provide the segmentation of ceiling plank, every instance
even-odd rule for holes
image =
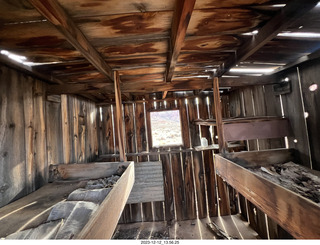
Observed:
[[[167,82],[171,82],[178,57],[184,41],[187,29],[195,4],[195,0],[176,0],[176,6],[173,19],[171,33],[170,49],[166,72],[165,76]]]
[[[254,35],[249,41],[245,43],[237,49],[235,56],[230,56],[230,57],[217,72],[216,75],[220,77],[230,69],[240,62],[245,60],[257,51],[262,47],[269,41],[276,37],[278,33],[284,30],[288,27],[295,21],[316,6],[319,0],[308,0],[304,1],[298,0],[292,0],[287,3],[279,12],[260,29],[258,34]]]
[[[29,0],[30,3],[46,18],[55,26],[74,47],[94,66],[103,74],[107,77],[113,82],[113,72],[111,67],[106,63],[102,57],[87,39],[71,18],[68,15],[59,3],[55,0],[41,0],[43,1],[35,0]]]

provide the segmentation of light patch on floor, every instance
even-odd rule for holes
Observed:
[[[194,239],[198,240],[205,239],[216,239],[215,235],[207,228],[207,223],[213,222],[219,226],[219,228],[230,236],[236,239],[257,239],[258,235],[249,225],[248,223],[242,220],[240,215],[234,215],[230,216],[222,216],[209,218],[172,222],[172,224],[167,224],[167,222],[144,222],[118,225],[114,235],[113,239],[184,239]]]

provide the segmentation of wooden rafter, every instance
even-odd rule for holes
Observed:
[[[171,37],[170,41],[169,48],[170,49],[168,58],[166,71],[165,78],[167,82],[171,82],[176,64],[181,49],[185,38],[186,33],[189,23],[195,4],[195,0],[177,0],[172,24],[171,33]],[[166,94],[164,92],[163,97],[165,98]]]
[[[276,15],[270,20],[260,29],[258,34],[254,35],[251,40],[245,43],[240,47],[238,49],[235,55],[230,57],[217,72],[216,75],[220,77],[221,76],[228,71],[233,67],[240,62],[245,60],[257,51],[262,47],[269,41],[276,37],[280,32],[284,30],[288,27],[295,21],[316,6],[319,0],[308,0],[304,1],[298,0],[292,0],[287,3],[286,6],[281,9],[277,15]]]
[[[113,72],[111,67],[106,63],[102,57],[92,45],[70,17],[56,0],[29,0],[30,3],[47,19],[55,26],[74,47],[94,66],[103,74],[110,79],[113,80]]]

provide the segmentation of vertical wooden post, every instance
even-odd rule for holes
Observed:
[[[62,132],[63,158],[63,163],[66,164],[70,163],[70,161],[71,155],[70,157],[71,150],[70,148],[71,144],[69,132],[69,126],[68,109],[68,96],[64,94],[62,94],[61,97],[61,105],[62,125]]]
[[[219,82],[219,81],[218,77],[214,77],[213,84],[214,105],[215,109],[216,125],[217,129],[218,139],[219,149],[220,153],[225,153],[227,150],[227,144],[224,138],[223,124],[222,121],[221,105],[220,101]]]
[[[222,114],[220,98],[219,85],[219,81],[218,77],[214,77],[213,84],[214,108],[215,110],[216,125],[218,137],[219,151],[221,153],[225,153],[227,150],[227,142],[225,142],[224,135],[222,119]],[[220,176],[216,176],[218,188],[219,202],[220,215],[222,216],[231,214],[229,197],[227,193],[227,188],[226,184]]]
[[[120,161],[126,161],[125,149],[124,136],[124,132],[122,116],[122,102],[121,97],[120,84],[119,73],[116,71],[114,71],[114,78],[115,98],[116,105],[115,112],[115,123],[119,145],[119,149]]]

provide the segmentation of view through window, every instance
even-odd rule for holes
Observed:
[[[166,111],[159,111],[150,113],[151,122],[152,136],[152,141],[153,147],[171,146],[178,145],[182,145],[182,137],[181,132],[180,115],[179,110],[170,110]]]

